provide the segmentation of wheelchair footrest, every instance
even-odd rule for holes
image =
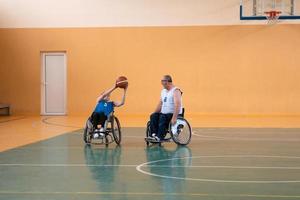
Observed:
[[[147,142],[154,143],[158,143],[171,142],[171,139],[163,139],[159,141],[158,141],[151,137],[145,137],[145,141]]]

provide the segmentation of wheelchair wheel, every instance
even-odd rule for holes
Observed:
[[[169,130],[169,131],[174,142],[179,145],[186,145],[190,143],[192,132],[191,127],[187,120],[183,118],[179,118],[178,117],[177,122],[179,125],[177,126],[175,131],[173,130],[172,132],[172,126],[170,123]]]
[[[111,125],[113,137],[115,142],[116,142],[117,145],[120,145],[121,143],[121,128],[120,123],[117,117],[114,116],[112,119]]]
[[[148,138],[151,134],[150,125],[150,121],[148,121],[146,131],[146,138]],[[149,146],[150,142],[149,144],[149,141],[146,141],[146,145]]]
[[[91,131],[90,133],[91,129],[89,123],[91,123],[89,120],[89,118],[86,123],[86,125],[84,129],[83,138],[83,139],[85,143],[90,144],[91,140]]]

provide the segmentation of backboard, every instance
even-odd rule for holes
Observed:
[[[291,20],[300,19],[300,0],[241,0],[240,7],[240,20],[267,20],[267,13],[271,11],[276,11],[280,12],[279,16],[279,20]]]

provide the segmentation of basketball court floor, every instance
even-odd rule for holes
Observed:
[[[300,129],[288,124],[290,128],[270,128],[264,127],[258,128],[234,127],[194,127],[191,145],[185,146],[178,146],[172,143],[166,143],[161,147],[155,145],[147,147],[143,139],[146,129],[142,127],[126,127],[122,128],[123,137],[122,146],[111,144],[107,147],[100,145],[85,145],[83,141],[83,131],[80,127],[82,119],[69,117],[17,118],[2,118],[0,125],[3,134],[11,134],[11,140],[17,140],[21,141],[26,137],[30,137],[31,131],[36,133],[45,139],[13,148],[9,147],[10,140],[5,141],[7,148],[0,153],[0,199],[121,199],[244,199],[300,199],[300,172],[300,151],[299,147],[300,137]],[[52,133],[52,136],[46,136],[47,132]],[[231,121],[226,125],[232,125]]]

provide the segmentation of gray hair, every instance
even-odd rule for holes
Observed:
[[[172,77],[169,75],[164,75],[164,79],[168,81],[168,82],[172,82]]]

